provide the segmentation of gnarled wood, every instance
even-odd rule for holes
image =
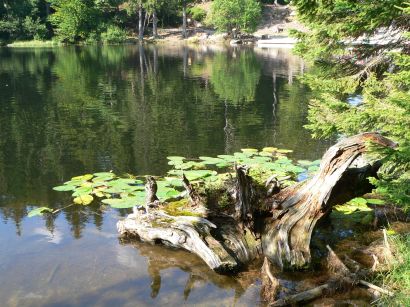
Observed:
[[[253,259],[256,255],[257,248],[254,244],[251,237],[242,235],[243,231],[240,229],[232,218],[224,218],[223,222],[217,226],[212,222],[205,218],[192,216],[172,216],[167,214],[163,211],[158,209],[149,213],[151,214],[137,213],[131,214],[125,219],[118,222],[117,227],[119,234],[131,237],[137,237],[142,241],[152,243],[161,243],[165,245],[187,250],[199,256],[212,269],[218,272],[230,272],[237,271],[239,267]]]
[[[377,133],[365,133],[342,140],[330,148],[324,155],[319,171],[312,179],[283,190],[274,196],[273,220],[265,227],[266,230],[262,237],[263,252],[272,262],[283,268],[287,267],[300,268],[310,263],[311,258],[309,246],[313,230],[318,220],[330,212],[332,206],[349,200],[368,191],[371,187],[367,180],[367,176],[374,176],[381,165],[380,159],[366,156],[366,144],[370,142],[385,146],[395,147],[394,143]]]
[[[254,210],[253,205],[255,194],[254,189],[252,185],[252,180],[250,176],[248,176],[248,167],[235,165],[236,177],[237,179],[235,188],[236,192],[235,217],[242,227],[244,225],[253,228],[253,224],[254,220],[252,215]]]
[[[118,231],[125,236],[137,237],[146,242],[163,244],[185,249],[200,256],[210,268],[219,272],[235,271],[255,258],[260,251],[260,228],[256,216],[269,213],[274,217],[265,220],[262,242],[263,252],[269,260],[282,268],[286,267],[299,268],[309,264],[311,259],[309,246],[312,233],[317,221],[330,212],[332,206],[346,201],[369,190],[371,187],[366,178],[376,174],[382,160],[366,155],[366,143],[370,141],[392,148],[395,144],[376,133],[365,133],[341,141],[329,149],[324,156],[318,173],[312,179],[280,191],[272,196],[269,186],[262,194],[250,177],[246,166],[235,166],[236,178],[234,198],[235,206],[225,211],[217,206],[207,207],[206,201],[201,198],[184,175],[183,181],[189,197],[188,203],[184,208],[184,216],[176,216],[167,211],[167,204],[160,204],[156,199],[156,186],[154,178],[147,178],[147,208],[152,201],[156,204],[149,213],[137,209],[124,220],[117,222]],[[281,184],[273,177],[266,183],[277,188]],[[273,203],[269,209],[255,204],[266,203],[267,197]]]

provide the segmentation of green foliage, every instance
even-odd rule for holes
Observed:
[[[40,216],[47,212],[53,212],[53,210],[47,207],[40,207],[32,210],[28,213],[28,217]]]
[[[308,33],[295,33],[300,39],[295,51],[316,65],[303,80],[314,90],[314,96],[310,103],[308,127],[315,137],[327,137],[338,134],[351,135],[368,131],[378,131],[400,144],[397,149],[386,152],[385,166],[381,170],[377,179],[371,179],[377,191],[387,199],[400,205],[407,209],[410,203],[410,128],[410,71],[409,38],[406,32],[410,30],[409,19],[410,5],[399,0],[387,1],[371,1],[359,2],[343,0],[331,1],[327,3],[298,0],[293,2],[298,10],[299,17],[312,31]],[[390,40],[379,45],[366,44],[372,35],[385,32],[384,40]],[[355,98],[358,103],[351,103]],[[375,152],[381,150],[374,147]]]
[[[93,0],[52,0],[52,7],[55,11],[53,15],[50,16],[50,20],[56,28],[56,34],[60,41],[65,42],[74,43],[80,40],[86,39],[90,33],[98,28],[100,16],[101,12],[97,8]]]
[[[251,32],[255,30],[261,16],[261,8],[259,2],[255,0],[215,0],[212,4],[210,20],[213,25],[220,31],[230,31],[235,28],[238,30],[245,32]]]
[[[395,254],[395,262],[390,270],[379,275],[376,280],[382,283],[384,287],[395,292],[394,297],[383,296],[379,305],[386,306],[410,306],[410,252],[409,248],[410,244],[410,234],[405,235],[397,235],[389,236],[389,238]]]
[[[12,1],[6,1],[0,2],[0,40],[6,42],[14,40],[41,39],[45,39],[50,35],[46,25],[46,13],[44,0],[14,0]]]
[[[107,30],[101,34],[101,39],[104,43],[109,44],[117,44],[122,43],[127,40],[127,35],[128,35],[127,31],[124,30],[119,27],[114,25],[109,25],[111,26],[108,26]]]
[[[206,18],[207,14],[207,13],[202,7],[196,6],[194,6],[187,9],[187,13],[191,16],[193,20],[200,22],[201,22]]]

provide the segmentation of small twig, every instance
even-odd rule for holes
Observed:
[[[64,207],[54,210],[51,214],[55,214],[61,211],[74,205],[76,205],[74,203],[69,205],[68,205]]]
[[[387,233],[386,229],[384,227],[383,231],[384,241],[385,246],[389,251],[390,253],[391,251],[390,246],[388,242]]]
[[[373,265],[371,269],[372,271],[376,271],[377,264],[378,266],[380,263],[378,260],[377,256],[374,254],[372,254],[372,256],[374,260],[374,261]]]

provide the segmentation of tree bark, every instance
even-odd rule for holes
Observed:
[[[140,41],[144,40],[143,39],[144,32],[143,15],[143,10],[142,1],[139,2],[138,11],[138,18],[139,16],[138,25],[138,36]]]
[[[158,23],[157,14],[156,10],[154,9],[152,14],[153,20],[153,37],[156,38],[158,37],[157,24]]]
[[[182,6],[182,15],[183,19],[182,30],[182,34],[183,38],[186,38],[187,36],[187,20],[186,7],[186,3],[187,2],[183,1]]]

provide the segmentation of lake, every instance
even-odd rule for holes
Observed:
[[[260,304],[258,265],[236,276],[223,276],[210,271],[199,258],[186,252],[118,239],[115,223],[129,211],[111,209],[97,205],[69,207],[53,216],[27,218],[27,212],[42,205],[60,209],[72,203],[70,193],[55,192],[51,188],[84,173],[113,170],[117,174],[164,174],[169,168],[166,157],[174,154],[192,158],[232,153],[246,147],[259,148],[271,146],[293,150],[292,158],[313,160],[321,157],[329,143],[312,139],[305,128],[310,91],[297,79],[307,69],[302,61],[286,49],[163,46],[64,47],[45,49],[0,49],[0,297],[2,306],[145,306],[160,305],[252,306]]]

